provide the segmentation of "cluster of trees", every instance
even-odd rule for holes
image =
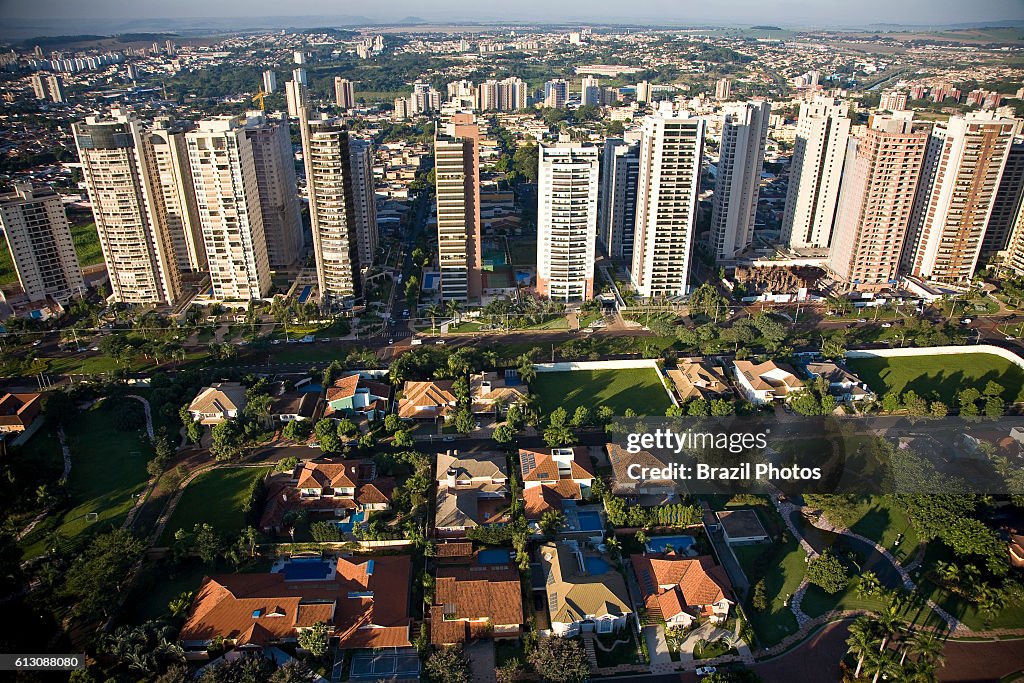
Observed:
[[[830,549],[825,551],[808,563],[806,573],[808,582],[819,587],[829,594],[835,594],[845,589],[849,582],[849,575],[846,567],[840,559]]]
[[[931,632],[904,630],[901,623],[891,610],[875,616],[858,618],[850,627],[847,641],[848,651],[856,660],[854,679],[859,679],[862,673],[872,677],[872,682],[877,683],[878,679],[897,680],[935,680],[936,670],[943,664],[943,643]]]
[[[234,534],[224,534],[216,530],[207,522],[195,524],[192,530],[179,529],[175,532],[172,547],[172,557],[175,562],[182,563],[189,557],[197,557],[206,565],[215,565],[224,562],[236,568],[243,566],[253,560],[257,553],[258,534],[255,528],[249,526]]]
[[[508,329],[521,329],[535,326],[565,314],[565,305],[559,302],[523,296],[516,300],[496,299],[487,304],[481,311],[481,320],[485,321],[496,327]]]
[[[701,518],[701,508],[696,505],[680,503],[650,508],[645,508],[638,505],[628,505],[623,498],[613,495],[605,495],[603,499],[606,512],[610,523],[615,526],[646,528],[657,526],[677,527],[681,528],[700,523]]]

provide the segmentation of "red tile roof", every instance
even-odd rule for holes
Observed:
[[[716,564],[710,556],[700,556],[693,558],[684,558],[665,553],[650,555],[632,555],[631,559],[645,602],[649,607],[658,606],[664,619],[670,619],[689,607],[700,608],[717,603],[723,599],[731,599],[732,587],[724,568]]]
[[[525,489],[523,495],[524,511],[528,519],[536,519],[542,516],[548,510],[561,510],[565,499],[582,500],[582,494],[579,484],[571,480],[559,480],[553,485],[544,484]]]
[[[505,567],[479,565],[471,567],[442,567],[438,568],[434,604],[431,609],[431,639],[434,644],[450,644],[466,640],[465,625],[455,628],[453,624],[466,624],[462,620],[472,620],[487,619],[491,625],[520,625],[524,622],[519,574],[516,570]],[[469,625],[472,636],[480,635],[473,632],[473,625]]]

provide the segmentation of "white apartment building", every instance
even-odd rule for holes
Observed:
[[[581,83],[581,105],[601,105],[601,92],[600,81],[596,76],[583,76]]]
[[[587,144],[560,144],[552,146],[541,145],[539,151],[538,201],[537,291],[540,295],[562,302],[580,301],[592,298],[594,294],[594,269],[596,246],[599,176],[599,147]]]
[[[29,301],[41,301],[51,297],[60,302],[83,293],[85,286],[75,251],[70,230],[60,196],[48,188],[34,188],[28,183],[16,183],[13,193],[0,195],[0,226],[3,230],[20,284]]]
[[[72,128],[111,286],[113,301],[134,304],[174,304],[180,295],[180,277],[158,177],[152,139],[136,119],[115,109],[109,117],[90,116],[82,123],[75,123]]]
[[[639,168],[639,145],[630,145],[620,138],[607,138],[602,153],[601,182],[598,207],[599,239],[609,257],[632,263],[633,246],[637,203],[637,191]]]
[[[207,263],[185,139],[186,125],[163,118],[154,121],[154,125],[146,130],[152,143],[154,164],[158,190],[162,196],[168,228],[178,269],[183,272],[206,271]]]
[[[569,87],[568,82],[562,79],[555,79],[546,82],[544,88],[544,96],[545,94],[544,106],[551,108],[564,108],[568,99]]]
[[[689,269],[696,219],[697,198],[705,127],[705,120],[689,116],[689,112],[673,112],[665,106],[657,114],[647,117],[643,123],[640,145],[638,192],[631,278],[638,295],[647,298],[678,297],[687,295]]]
[[[286,267],[295,263],[302,252],[304,245],[301,219],[296,191],[297,185],[289,124],[266,116],[260,111],[249,111],[245,121],[245,134],[251,141],[259,194],[259,207],[261,211],[268,259],[271,267]]]
[[[262,298],[270,291],[271,279],[253,143],[239,117],[223,116],[198,123],[198,128],[185,133],[214,298],[226,301],[243,301]]]
[[[983,239],[981,250],[981,259],[990,259],[1004,255],[1021,204],[1024,199],[1024,137],[1017,136],[1008,151],[1007,158],[1000,180],[999,186]]]
[[[731,81],[727,78],[721,78],[716,83],[716,87],[715,96],[718,101],[726,101],[730,99],[731,95]]]
[[[42,73],[36,73],[31,76],[30,80],[36,100],[47,100],[56,103],[61,103],[66,101],[66,97],[63,82],[60,76]]]
[[[827,249],[830,245],[850,127],[847,102],[818,95],[813,101],[801,103],[782,226],[781,242],[795,249]]]
[[[435,143],[435,165],[436,203],[441,296],[445,300],[466,301],[479,299],[481,292],[481,240],[479,164],[479,142],[480,132],[471,114],[456,114],[446,123],[438,127]]]
[[[270,94],[276,91],[277,87],[277,80],[275,72],[271,70],[265,70],[262,75],[262,85],[264,93]]]
[[[936,124],[930,146],[934,168],[929,168],[929,160],[925,162],[929,183],[918,192],[912,228],[905,255],[905,266],[912,275],[949,284],[965,284],[969,282],[976,268],[985,230],[991,215],[1001,177],[1013,139],[1015,120],[1000,117],[991,112],[972,112],[964,116],[953,117],[945,124]]]
[[[356,103],[354,92],[354,87],[352,81],[341,77],[334,77],[335,104],[342,109],[351,109],[355,107]]]
[[[349,145],[352,173],[353,194],[356,224],[356,233],[360,267],[365,269],[371,266],[375,259],[379,244],[379,231],[377,223],[375,183],[373,172],[373,157],[371,144],[364,140],[350,139]]]
[[[289,118],[300,118],[305,107],[308,101],[308,93],[306,85],[299,80],[293,79],[285,83],[285,87],[286,107]]]
[[[732,259],[752,242],[771,106],[765,101],[726,105],[723,116],[720,153],[712,206],[711,229],[711,244],[717,259]]]
[[[429,83],[417,81],[413,85],[413,92],[409,100],[411,114],[421,114],[434,112],[439,110],[441,106],[441,99],[440,92],[431,87]]]

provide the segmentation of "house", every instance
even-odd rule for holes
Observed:
[[[552,633],[559,636],[572,637],[584,632],[611,633],[626,627],[628,617],[633,614],[624,578],[603,557],[582,553],[575,542],[564,541],[557,543],[547,543],[538,547],[544,577]]]
[[[680,402],[684,403],[692,399],[698,399],[710,400],[722,397],[732,393],[724,368],[718,366],[699,358],[679,359],[677,368],[667,370],[666,374],[673,384]]]
[[[379,557],[342,558],[321,561],[325,577],[308,578],[308,572],[290,572],[294,559],[272,573],[244,573],[204,578],[187,619],[179,634],[179,642],[187,651],[206,650],[218,637],[234,647],[258,650],[275,644],[296,642],[300,632],[324,621],[341,649],[410,647],[409,585],[412,579],[412,559],[405,554]]]
[[[716,624],[726,620],[734,601],[731,583],[723,567],[717,564],[709,554],[692,558],[683,558],[671,553],[652,554],[635,554],[631,556],[631,562],[641,592],[649,624],[664,621],[667,627],[690,627],[696,619],[709,619]]]
[[[285,515],[290,511],[304,510],[310,520],[323,519],[336,522],[343,530],[350,531],[354,523],[364,521],[367,512],[390,509],[395,483],[394,478],[378,476],[377,466],[372,460],[364,459],[347,460],[338,458],[321,458],[303,462],[293,472],[274,475],[267,483],[267,502],[260,523],[260,529],[267,533],[282,533]]]
[[[391,390],[389,384],[366,378],[358,373],[352,373],[336,380],[326,391],[326,402],[325,417],[336,419],[343,417],[363,417],[371,421],[383,418],[388,412]]]
[[[715,513],[726,541],[733,545],[743,545],[764,542],[768,540],[768,536],[757,515],[756,511],[749,509],[739,509],[741,510],[721,511]]]
[[[734,374],[738,389],[746,400],[756,405],[764,405],[777,401],[788,401],[792,395],[804,390],[804,384],[794,373],[793,369],[786,365],[769,360],[759,364],[743,360],[733,360]]]
[[[504,565],[475,565],[470,567],[440,567],[437,571],[433,605],[429,609],[431,642],[436,645],[452,645],[480,638],[518,638],[523,632],[524,616],[519,574],[517,570]]]
[[[289,422],[314,419],[319,402],[319,394],[308,392],[285,392],[276,397],[270,408],[270,415],[276,422],[285,423]]]
[[[660,472],[669,464],[647,451],[632,453],[615,443],[608,443],[605,448],[614,474],[610,493],[626,498],[630,503],[647,507],[654,507],[679,502],[676,480],[660,478]]]
[[[434,562],[438,564],[468,564],[472,561],[474,554],[473,543],[468,541],[454,541],[436,544],[434,552]]]
[[[523,495],[525,512],[527,519],[538,519],[548,510],[561,510],[564,500],[580,501],[589,497],[595,476],[587,449],[583,447],[568,448],[519,450],[520,473],[524,489]]]
[[[38,393],[5,393],[0,400],[0,434],[23,432],[29,428],[42,411],[42,395]]]
[[[472,375],[470,379],[470,390],[472,401],[472,412],[476,414],[495,414],[506,410],[511,405],[524,402],[529,396],[528,387],[519,380],[516,370],[507,370],[501,375],[496,372],[490,372]]]
[[[832,361],[823,361],[819,362],[810,362],[805,366],[808,376],[815,379],[820,377],[828,382],[829,393],[834,396],[840,401],[848,403],[872,400],[874,395],[870,388],[845,366]]]
[[[450,380],[420,382],[408,381],[404,384],[402,397],[399,401],[398,414],[402,419],[433,420],[446,417],[456,410],[457,400],[453,392],[454,381]]]
[[[509,510],[510,500],[504,454],[475,454],[471,457],[460,457],[457,451],[437,454],[436,477],[438,485],[435,514],[435,527],[439,536],[446,538],[463,538],[470,529],[485,525],[500,525],[510,522]]]
[[[246,404],[246,389],[240,382],[220,382],[204,388],[200,392],[191,403],[188,409],[194,421],[198,421],[205,425],[213,425],[241,416]]]

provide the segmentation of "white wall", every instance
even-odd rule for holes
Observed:
[[[1019,367],[1024,369],[1024,358],[1006,349],[990,345],[963,345],[959,346],[947,346],[912,348],[864,350],[849,351],[844,355],[848,358],[869,358],[876,357],[885,358],[975,354],[988,354],[998,356]]]

